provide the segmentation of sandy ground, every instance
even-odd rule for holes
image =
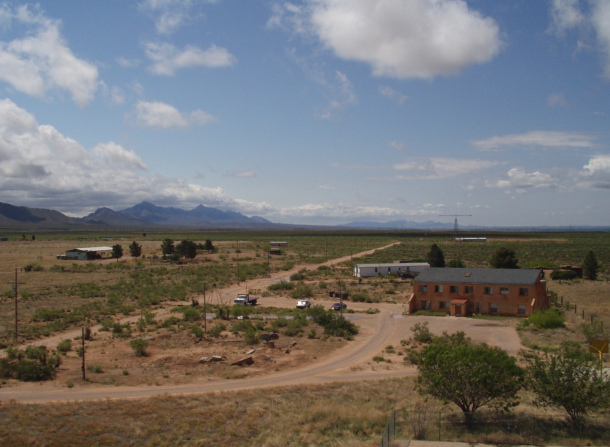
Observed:
[[[358,325],[360,332],[355,339],[333,354],[290,368],[259,376],[228,380],[197,380],[188,384],[123,386],[93,384],[81,387],[67,388],[57,381],[38,383],[20,383],[16,386],[0,388],[0,402],[12,400],[17,402],[40,403],[105,399],[129,399],[163,395],[180,395],[288,385],[329,383],[337,381],[365,380],[416,375],[418,370],[402,361],[401,350],[401,340],[409,339],[412,334],[411,328],[417,323],[428,322],[430,331],[437,335],[448,332],[464,331],[472,339],[500,347],[514,356],[521,348],[520,340],[515,328],[503,322],[450,317],[403,316],[404,307],[399,304],[381,303],[373,305],[381,311],[375,315],[362,313],[370,308],[370,304],[349,302],[350,310],[363,311],[344,315]],[[297,266],[292,271],[278,273],[269,278],[254,281],[247,285],[250,289],[263,289],[270,281],[287,280],[291,274],[303,268],[316,268],[317,266]],[[80,335],[80,328],[40,340],[34,344],[55,347],[60,340],[74,338]],[[294,307],[294,300],[289,298],[271,297],[264,299],[264,306]],[[221,297],[232,300],[236,293],[245,291],[246,285],[241,284],[217,291]],[[391,362],[373,362],[371,358],[382,355]],[[388,354],[383,351],[390,344],[396,349],[396,354]],[[326,262],[327,265],[349,260],[348,256]]]

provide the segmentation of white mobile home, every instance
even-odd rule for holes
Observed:
[[[81,260],[88,260],[101,259],[103,255],[109,256],[111,251],[112,251],[112,247],[102,246],[104,247],[96,247],[78,248],[67,250],[65,256],[58,255],[58,259]]]
[[[365,264],[357,264],[354,268],[354,277],[365,277],[384,276],[388,274],[394,274],[398,275],[409,274],[416,274],[421,272],[426,269],[430,268],[429,264],[425,262],[418,263],[387,263]]]

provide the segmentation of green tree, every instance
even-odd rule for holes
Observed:
[[[491,257],[489,263],[491,267],[501,269],[514,269],[518,268],[518,260],[516,257],[515,251],[513,249],[509,249],[505,247],[499,247],[494,253]]]
[[[610,407],[610,383],[604,376],[602,371],[596,367],[596,362],[592,356],[564,347],[560,352],[551,354],[547,353],[542,357],[530,354],[526,356],[527,365],[528,387],[536,394],[535,405],[542,408],[552,407],[563,408],[567,412],[576,428],[580,427],[588,413],[604,409]]]
[[[427,254],[427,260],[431,267],[445,267],[445,260],[444,255],[442,251],[437,244],[432,244],[430,251]]]
[[[161,245],[162,255],[163,253],[163,258],[174,253],[175,249],[174,242],[171,238],[167,238],[165,239],[164,239]]]
[[[193,241],[189,240],[182,240],[176,247],[176,251],[182,256],[186,258],[191,259],[195,258],[197,253],[197,245]]]
[[[466,264],[460,259],[454,259],[456,260],[451,260],[447,265],[448,268],[465,268],[466,266]]]
[[[419,391],[424,394],[428,394],[442,400],[453,402],[463,411],[466,423],[471,426],[474,414],[478,409],[489,404],[499,408],[508,409],[519,404],[516,395],[522,386],[524,371],[517,365],[516,360],[501,349],[484,345],[473,345],[462,331],[455,334],[437,337],[422,351],[418,366],[420,375],[418,379]]]
[[[591,249],[584,259],[583,264],[583,274],[584,278],[592,280],[596,280],[598,276],[599,266],[597,259],[593,251]]]
[[[205,244],[205,250],[209,252],[213,252],[215,249],[215,248],[211,240],[210,239],[206,239]]]
[[[139,244],[135,241],[133,241],[129,246],[130,255],[133,257],[140,257],[142,254],[142,248],[140,244]]]
[[[115,244],[117,245],[112,246],[112,250],[111,255],[112,258],[116,258],[117,260],[123,256],[123,249],[121,245],[119,244]]]
[[[134,351],[135,355],[139,357],[142,357],[147,355],[147,354],[146,350],[148,346],[148,342],[146,340],[140,339],[135,339],[130,342],[130,345]]]

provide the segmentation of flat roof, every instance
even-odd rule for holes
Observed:
[[[414,282],[421,283],[438,283],[461,284],[480,284],[503,285],[534,285],[538,279],[541,269],[504,269],[482,268],[430,268],[422,271],[414,280]]]
[[[421,262],[417,263],[379,263],[359,264],[355,265],[360,268],[365,267],[417,267],[415,266],[422,267],[429,266],[429,264],[425,262]]]
[[[105,251],[112,251],[112,247],[105,246],[101,246],[99,247],[90,247],[78,248],[67,250],[68,251],[81,251],[86,252]]]

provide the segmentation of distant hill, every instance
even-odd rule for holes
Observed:
[[[247,217],[240,213],[232,211],[225,211],[200,205],[191,210],[184,210],[171,207],[163,207],[157,206],[149,202],[143,202],[133,207],[119,211],[120,214],[151,224],[162,226],[177,227],[215,227],[219,226],[233,228],[242,228],[271,226],[276,225],[265,219],[258,217]]]
[[[0,226],[4,228],[18,228],[29,227],[52,228],[69,226],[75,224],[74,219],[54,210],[34,208],[22,207],[0,202]]]
[[[151,227],[166,228],[237,229],[259,229],[278,228],[283,226],[256,216],[250,218],[240,213],[232,211],[225,211],[200,205],[191,210],[157,206],[149,202],[143,202],[130,208],[118,211],[103,207],[82,218],[71,218],[55,210],[22,207],[0,202],[0,228],[12,229],[39,228],[66,229],[80,228],[111,227],[124,228],[128,227],[137,228],[147,228]]]

